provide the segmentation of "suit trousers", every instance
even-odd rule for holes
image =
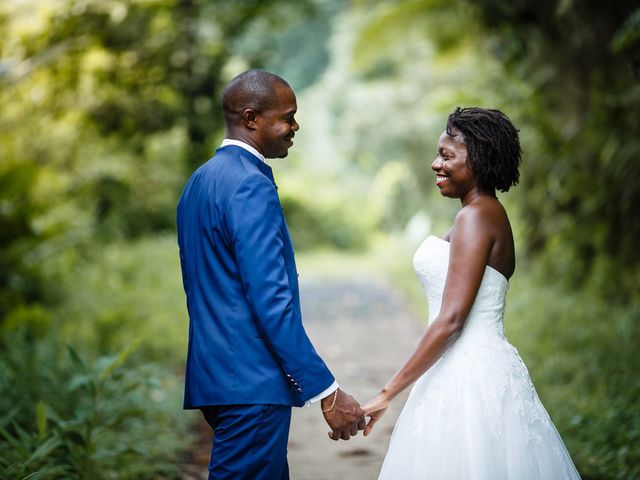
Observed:
[[[289,480],[289,472],[287,458],[287,447],[291,417],[291,407],[283,405],[260,405],[231,405],[211,406],[200,408],[207,422],[213,430],[214,435],[209,466],[209,480]]]

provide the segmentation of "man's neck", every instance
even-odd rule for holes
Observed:
[[[227,136],[222,142],[222,147],[229,145],[234,145],[242,148],[257,157],[261,160],[266,163],[266,160],[263,154],[254,146],[246,142],[245,140],[236,138],[231,138]]]
[[[252,136],[247,134],[249,133],[240,129],[227,129],[225,133],[225,138],[237,141],[242,142],[250,146],[256,150],[262,153],[262,150],[252,137]]]

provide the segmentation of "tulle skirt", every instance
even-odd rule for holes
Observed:
[[[433,480],[535,480],[580,479],[579,475],[561,438],[536,393],[527,370],[515,348],[502,338],[489,344],[477,345],[455,345],[415,384],[395,427],[379,478],[386,480],[428,479]]]

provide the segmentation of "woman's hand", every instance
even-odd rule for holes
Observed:
[[[367,436],[372,430],[375,424],[384,414],[387,411],[390,401],[385,394],[381,392],[375,397],[364,405],[362,406],[365,416],[371,417],[370,418],[364,430],[364,435]]]

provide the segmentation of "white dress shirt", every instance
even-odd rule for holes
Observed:
[[[264,162],[266,162],[265,158],[260,152],[250,145],[242,141],[232,139],[224,138],[221,144],[221,148],[230,145],[234,145],[242,148],[253,154]]]

